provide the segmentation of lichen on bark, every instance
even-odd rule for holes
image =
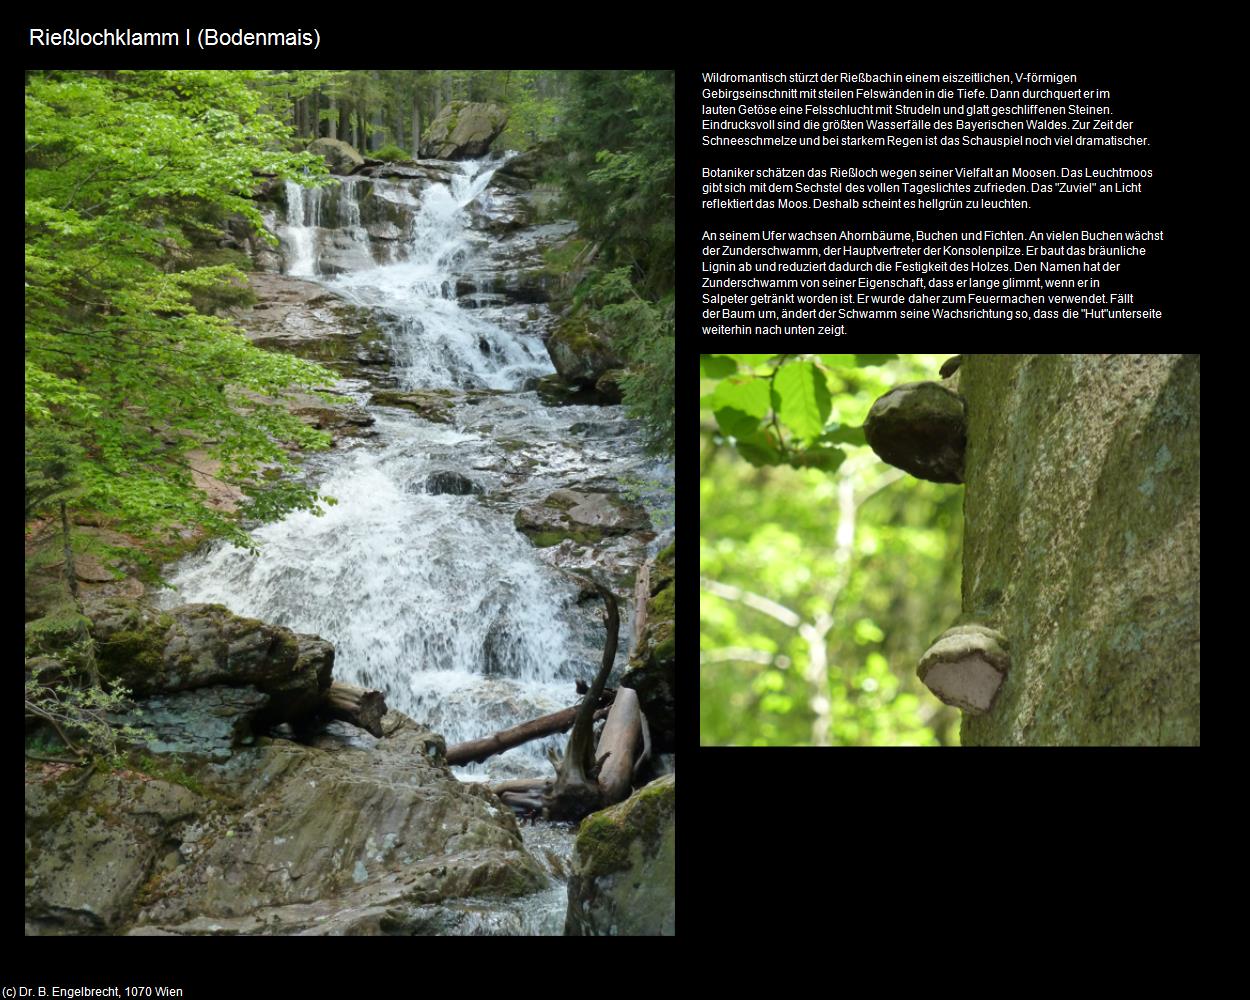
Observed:
[[[965,745],[1197,745],[1200,741],[1200,361],[1198,355],[977,355],[965,355],[960,388],[968,406],[963,607],[990,614],[1011,643],[1013,664],[990,714],[963,720]]]

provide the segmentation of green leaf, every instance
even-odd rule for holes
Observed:
[[[724,408],[732,408],[760,419],[764,418],[770,410],[769,382],[765,379],[746,376],[734,376],[723,381],[715,391],[702,400],[703,406],[716,410]]]
[[[817,469],[827,472],[835,472],[843,463],[847,457],[846,453],[839,448],[829,447],[815,447],[791,456],[790,465],[797,469]]]
[[[783,463],[783,454],[777,446],[776,441],[769,432],[764,431],[747,440],[738,439],[737,446],[738,450],[742,457],[752,465],[758,467],[776,466]]]
[[[725,435],[738,439],[750,438],[760,429],[760,418],[731,407],[726,407],[716,411],[715,416],[718,425]]]
[[[820,354],[818,356],[823,364],[829,367],[854,367],[857,363],[856,361],[857,355],[851,354]]]
[[[820,435],[831,413],[832,401],[823,376],[816,366],[808,361],[784,366],[773,381],[773,405],[780,419],[803,439],[812,440]]]
[[[859,446],[866,445],[866,437],[862,427],[839,427],[825,432],[818,440],[817,444],[847,444]]]
[[[702,374],[708,378],[721,379],[736,374],[738,370],[738,363],[731,358],[723,355],[701,355],[700,362]]]
[[[878,366],[897,359],[898,354],[858,354],[854,356],[858,367],[865,367]]]

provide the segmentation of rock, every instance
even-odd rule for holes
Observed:
[[[566,935],[673,935],[675,890],[675,775],[670,774],[651,782],[622,803],[588,816],[579,827],[568,886],[569,899],[565,929]]]
[[[390,713],[388,736],[367,748],[328,744],[316,749],[280,740],[234,751],[225,765],[196,758],[140,762],[127,770],[92,776],[84,785],[73,779],[51,780],[31,765],[26,769],[27,920],[30,933],[235,934],[407,934],[429,907],[462,899],[504,899],[543,890],[551,884],[540,866],[524,849],[513,815],[482,785],[458,782],[439,757],[441,739],[397,713]]]
[[[139,697],[183,691],[215,685],[254,686],[272,697],[266,716],[272,722],[299,717],[317,706],[331,679],[332,647],[316,637],[299,636],[286,628],[235,615],[220,604],[187,604],[162,612],[130,599],[108,598],[85,608],[97,646],[97,660],[102,678],[119,681]]]
[[[381,179],[414,180],[447,183],[453,175],[453,171],[442,161],[409,160],[386,163],[371,163],[358,170],[357,175]]]
[[[426,420],[438,423],[451,423],[453,403],[444,390],[418,390],[406,392],[386,390],[373,393],[369,402],[374,405],[393,406],[411,410]]]
[[[617,496],[605,493],[585,493],[563,489],[552,492],[541,504],[524,507],[516,512],[514,523],[539,548],[558,544],[567,538],[584,545],[592,544],[606,537],[647,530],[650,526],[649,516],[642,507],[624,502]]]
[[[473,159],[486,155],[491,145],[507,125],[508,113],[504,107],[491,103],[453,101],[443,107],[430,125],[421,144],[422,157],[452,160]]]
[[[348,376],[360,376],[362,365],[388,368],[391,363],[391,354],[386,336],[370,313],[313,282],[290,276],[254,273],[249,276],[249,284],[257,300],[252,306],[235,310],[232,314],[250,340],[258,346],[316,361]]]
[[[491,183],[511,189],[528,190],[545,176],[550,175],[554,170],[563,152],[555,141],[546,141],[511,158],[495,172]]]
[[[323,157],[332,173],[342,175],[350,174],[356,169],[364,166],[365,160],[355,148],[343,140],[326,138],[319,138],[308,144],[307,151]]]
[[[592,327],[583,314],[572,313],[561,320],[547,341],[548,353],[558,373],[565,382],[584,388],[592,388],[607,371],[623,367],[624,361],[617,355],[606,337],[599,331]]]
[[[538,377],[534,382],[534,388],[543,404],[547,406],[592,405],[608,405],[602,395],[594,388],[585,388],[567,383],[558,374]]]
[[[182,786],[149,778],[143,782],[117,773],[92,775],[84,787],[74,788],[77,779],[42,780],[28,767],[26,790],[27,873],[26,912],[29,934],[88,934],[109,932],[128,916],[133,901],[164,848],[166,830],[194,815],[200,798]]]
[[[629,668],[619,683],[636,691],[650,728],[654,753],[666,753],[676,750],[675,681],[674,545],[670,545],[657,555],[651,565],[650,598],[647,603],[647,617],[643,634],[636,648],[631,652]]]
[[[454,470],[439,470],[428,475],[423,483],[425,492],[432,494],[472,495],[484,493],[482,487],[471,479]]]
[[[146,698],[132,710],[110,716],[113,724],[140,727],[145,736],[137,745],[152,753],[185,755],[221,761],[228,760],[235,748],[251,743],[255,735],[267,728],[265,720],[271,697],[251,687],[214,686]]]
[[[603,374],[595,383],[595,390],[607,405],[617,405],[621,403],[623,398],[623,392],[620,380],[625,373],[625,369],[611,369]]]
[[[355,436],[375,424],[375,418],[362,408],[354,405],[329,403],[315,396],[294,392],[287,397],[291,411],[305,423],[316,429],[329,431],[336,437]]]

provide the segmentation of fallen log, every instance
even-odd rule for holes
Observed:
[[[447,764],[454,765],[482,762],[494,755],[532,740],[567,731],[574,724],[580,705],[564,709],[480,739],[467,741],[449,747],[446,756]],[[595,712],[594,719],[603,718],[609,711],[605,708],[600,708]]]
[[[595,753],[596,759],[604,761],[596,777],[603,805],[610,805],[624,800],[630,794],[637,750],[642,742],[641,710],[636,692],[630,688],[618,687],[617,696],[604,727]]]
[[[599,670],[581,704],[553,785],[545,800],[545,815],[552,820],[580,821],[583,817],[601,807],[602,795],[600,787],[590,773],[597,763],[592,745],[592,717],[601,697],[617,651],[619,632],[619,612],[617,600],[608,587],[592,579],[588,581],[593,586],[605,603],[605,625],[606,637]]]
[[[323,703],[326,714],[333,718],[348,722],[379,738],[383,737],[382,720],[387,711],[384,695],[377,690],[368,690],[335,680],[327,691]]]

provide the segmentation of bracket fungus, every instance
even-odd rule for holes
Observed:
[[[864,426],[867,441],[880,458],[920,479],[941,483],[963,483],[966,442],[966,411],[964,399],[944,383],[932,382],[905,383],[875,401]]]
[[[944,703],[961,709],[972,716],[988,712],[1010,666],[1009,642],[1004,635],[993,629],[978,625],[961,625],[946,631],[922,657],[918,670],[919,679]]]

